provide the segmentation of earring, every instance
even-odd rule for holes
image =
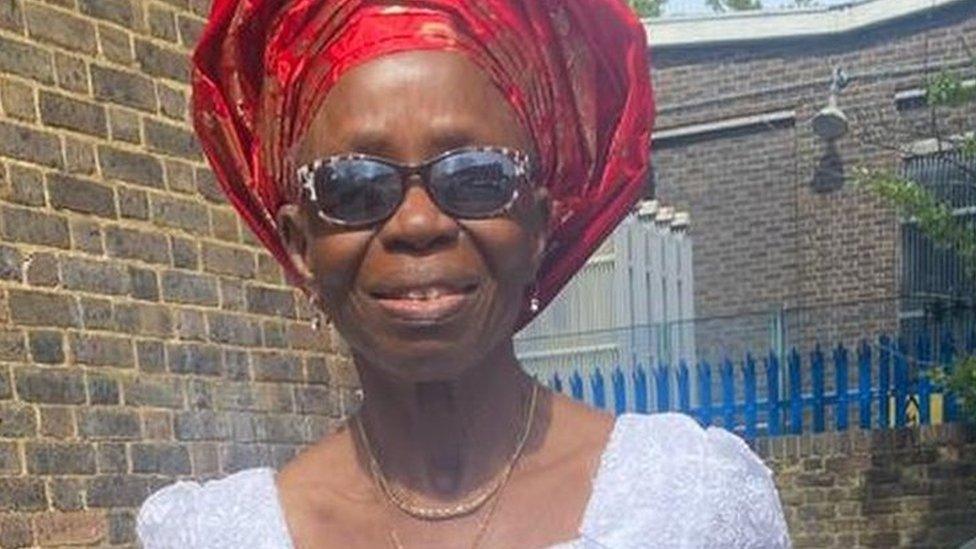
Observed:
[[[314,331],[320,331],[326,320],[325,315],[321,306],[321,301],[318,295],[313,294],[308,297],[309,301],[309,306],[312,310],[314,315],[311,321],[311,326]]]
[[[529,305],[530,311],[532,314],[536,314],[540,311],[541,307],[541,303],[540,299],[538,295],[538,288],[534,283],[533,287]]]

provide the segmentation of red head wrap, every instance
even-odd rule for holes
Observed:
[[[650,157],[649,150],[654,111],[644,29],[622,0],[247,0],[214,0],[210,21],[194,56],[193,118],[204,149],[229,200],[281,264],[291,282],[299,280],[274,224],[278,207],[296,199],[296,183],[287,155],[306,129],[328,91],[350,67],[385,54],[416,49],[454,50],[466,55],[486,72],[507,98],[535,143],[541,169],[540,184],[547,186],[554,203],[549,245],[536,285],[541,303],[547,304],[633,206],[643,187]],[[520,325],[532,317],[524,310]]]

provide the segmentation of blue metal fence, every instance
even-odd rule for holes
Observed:
[[[705,361],[697,364],[697,387],[689,383],[689,365],[683,362],[674,367],[664,364],[649,368],[641,366],[605,372],[598,368],[582,373],[578,368],[565,379],[556,373],[548,381],[551,388],[602,409],[610,409],[618,415],[628,411],[643,413],[680,411],[695,417],[702,425],[720,425],[747,438],[826,431],[829,425],[840,432],[849,429],[851,412],[855,412],[861,429],[901,427],[909,423],[928,424],[933,422],[933,407],[939,423],[959,420],[961,410],[954,394],[934,385],[924,373],[938,364],[950,367],[960,352],[976,353],[976,332],[975,328],[960,342],[948,331],[934,341],[931,336],[920,336],[913,344],[881,335],[875,344],[866,340],[853,350],[839,344],[828,351],[818,346],[808,353],[791,350],[785,359],[772,352],[760,361],[750,354],[737,364],[728,357],[715,366]],[[833,370],[833,387],[827,388],[828,367]],[[765,374],[765,388],[757,378],[758,367]],[[713,373],[719,375],[718,384],[712,382]]]

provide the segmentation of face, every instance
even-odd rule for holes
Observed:
[[[278,216],[285,240],[310,289],[321,296],[327,312],[350,346],[360,366],[376,368],[389,375],[416,381],[446,380],[457,376],[509,342],[527,289],[533,283],[543,247],[548,202],[543,190],[524,186],[519,198],[507,212],[487,219],[457,219],[440,210],[415,175],[408,182],[402,203],[390,217],[374,225],[355,229],[338,226],[319,218],[306,196],[302,204],[284,206]],[[497,146],[531,152],[531,143],[506,100],[480,69],[464,57],[454,53],[423,51],[387,55],[352,69],[330,91],[303,141],[297,146],[296,166],[338,154],[363,153],[415,165],[452,149],[469,146]]]

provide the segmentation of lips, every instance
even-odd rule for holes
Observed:
[[[477,287],[476,283],[457,281],[438,281],[424,284],[416,284],[388,285],[370,292],[371,296],[384,312],[396,319],[407,322],[420,323],[434,323],[446,320],[461,310],[472,297]]]

